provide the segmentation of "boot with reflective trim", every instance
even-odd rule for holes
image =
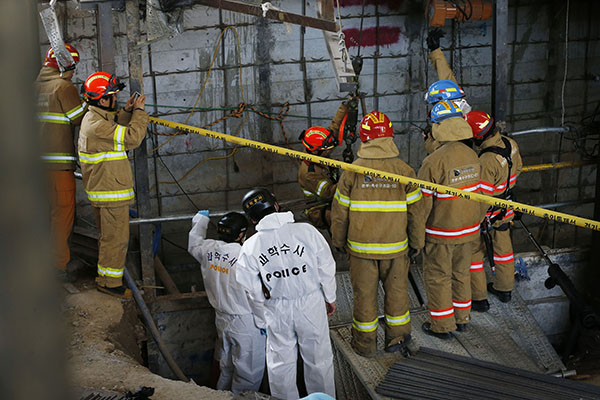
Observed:
[[[501,302],[506,303],[510,302],[511,298],[511,291],[500,291],[495,289],[492,282],[490,282],[487,287],[488,291],[489,292],[496,296]]]
[[[481,312],[486,312],[489,310],[490,306],[489,301],[486,299],[482,300],[472,300],[472,304],[471,309],[472,311]]]
[[[97,288],[98,291],[105,293],[118,298],[125,299],[129,299],[133,296],[131,290],[122,285],[123,286],[113,287],[111,288],[103,286],[98,285]]]

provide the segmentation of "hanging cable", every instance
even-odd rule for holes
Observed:
[[[197,211],[199,209],[198,207],[187,193],[179,183],[171,171],[162,158],[160,154],[157,153],[157,156],[167,171],[179,188],[183,194],[184,194],[194,207]]]
[[[361,18],[360,23],[359,37],[358,46],[357,57],[360,57],[361,48],[362,36],[363,26],[364,16],[365,0],[362,0]]]
[[[561,126],[564,126],[565,116],[565,90],[568,71],[568,49],[569,27],[569,16],[570,0],[567,0],[566,7],[565,32],[565,54],[564,59],[565,57],[564,73],[561,92],[561,111],[562,109],[561,118]]]

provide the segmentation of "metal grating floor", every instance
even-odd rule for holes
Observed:
[[[466,332],[455,332],[453,339],[445,341],[424,334],[421,329],[421,324],[429,319],[428,310],[419,305],[414,290],[409,286],[409,296],[411,304],[412,342],[410,348],[426,347],[463,356],[472,357],[510,367],[540,373],[549,373],[563,370],[564,366],[554,349],[546,338],[521,297],[514,290],[512,301],[507,304],[499,302],[493,295],[489,299],[491,307],[487,313],[472,313],[472,320]],[[337,311],[330,319],[331,337],[333,342],[336,371],[336,382],[339,398],[368,398],[379,399],[383,398],[375,392],[375,386],[381,382],[392,364],[402,358],[400,355],[389,355],[383,351],[384,332],[380,324],[378,331],[378,356],[372,360],[357,355],[350,346],[352,313],[352,288],[348,271],[337,272]],[[411,270],[421,294],[426,299],[421,265],[412,265]],[[379,315],[383,315],[383,289],[380,283],[379,292]],[[356,387],[359,381],[363,387]]]

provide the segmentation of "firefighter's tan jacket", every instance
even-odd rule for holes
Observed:
[[[424,159],[422,166],[418,174],[419,179],[460,189],[471,192],[480,192],[480,164],[476,153],[466,145],[458,141],[472,136],[470,126],[461,118],[451,118],[439,124],[434,124],[433,135],[440,142],[440,146],[432,153]],[[457,244],[469,242],[479,238],[480,223],[487,208],[477,202],[433,191],[422,189],[424,206],[426,218],[426,241],[431,243],[452,244]]]
[[[438,80],[450,80],[458,84],[457,80],[450,67],[443,53],[440,48],[433,50],[429,55],[429,58],[438,75]]]
[[[410,247],[420,250],[424,245],[424,219],[421,189],[394,182],[348,171],[344,171],[340,179],[332,205],[332,222],[331,229],[333,246],[340,248],[347,247],[351,254],[361,258],[376,259],[387,259],[396,258]],[[358,154],[359,158],[353,164],[415,178],[415,171],[398,157],[399,152],[392,138],[379,138],[361,144]]]
[[[133,203],[134,193],[132,172],[126,151],[137,148],[145,137],[148,120],[148,113],[138,109],[130,113],[123,110],[116,112],[111,112],[91,105],[82,122],[78,144],[84,187],[89,199],[94,207],[117,207]]]
[[[75,170],[76,164],[76,156],[74,140],[74,127],[80,124],[87,108],[80,98],[77,90],[70,79],[61,78],[59,70],[51,67],[42,67],[36,81],[36,87],[38,99],[38,119],[41,124],[42,153],[41,157],[47,169],[56,170]]]
[[[480,186],[483,194],[499,197],[505,193],[507,183],[511,189],[515,186],[517,178],[520,174],[523,166],[522,161],[517,143],[513,139],[503,136],[497,131],[493,135],[484,140],[479,150],[483,150],[492,147],[506,148],[501,138],[504,137],[511,143],[511,156],[513,164],[509,176],[508,171],[508,163],[505,158],[498,154],[491,152],[486,152],[480,156],[481,172],[481,182]],[[513,210],[507,210],[503,218],[494,223],[495,228],[509,222],[514,218],[514,214]],[[503,211],[501,209],[494,209],[487,213],[490,219]]]

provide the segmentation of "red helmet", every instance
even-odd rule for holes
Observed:
[[[59,69],[59,65],[56,56],[51,46],[46,53],[45,59],[43,65],[49,67]],[[78,50],[70,44],[65,44],[66,48],[71,54],[74,60],[74,64],[67,66],[63,66],[66,70],[70,70],[74,69],[76,65],[80,60],[80,56]]]
[[[97,72],[90,75],[86,80],[82,88],[83,95],[88,99],[97,100],[101,98],[121,91],[125,86],[124,84],[120,83],[117,77],[105,72]]]
[[[361,121],[360,130],[359,132],[361,141],[364,142],[374,139],[384,137],[393,137],[393,130],[391,121],[385,114],[377,111],[373,111],[366,115]]]
[[[471,126],[474,138],[483,138],[490,130],[494,124],[493,118],[488,114],[482,111],[475,110],[466,114],[465,118],[468,124]]]
[[[315,126],[308,129],[301,134],[299,138],[305,147],[310,151],[325,150],[333,148],[339,144],[338,140],[333,133],[326,129],[318,126]]]

